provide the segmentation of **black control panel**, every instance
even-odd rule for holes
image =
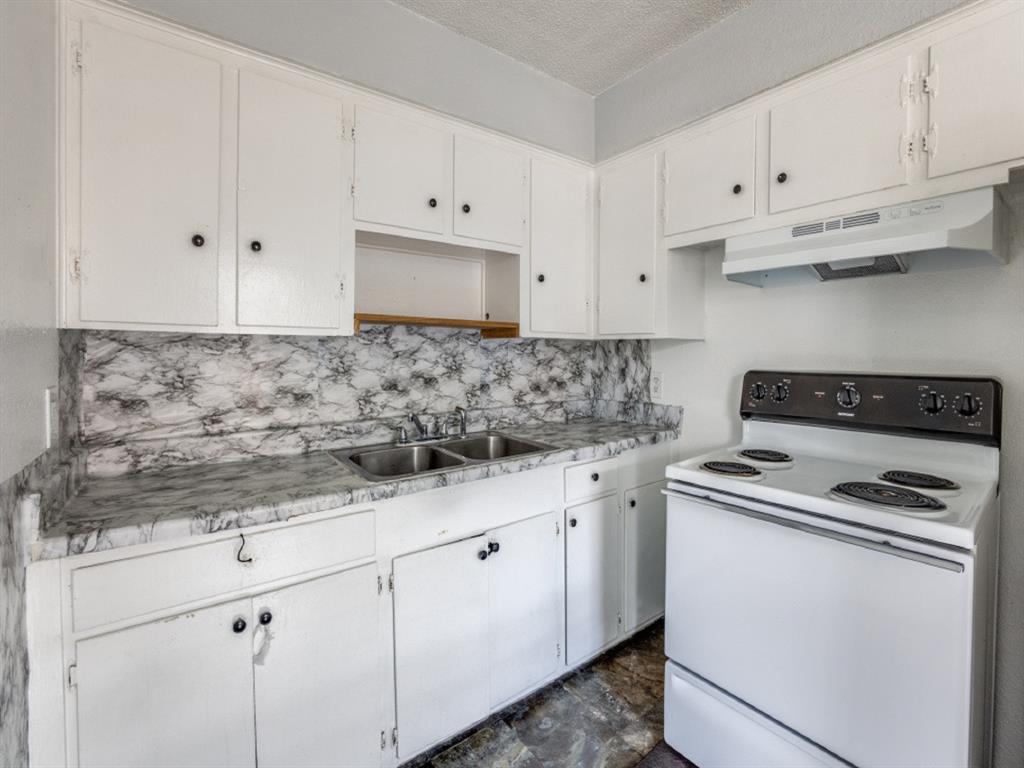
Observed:
[[[992,378],[928,377],[838,373],[799,373],[772,371],[749,371],[744,377],[740,411],[742,418],[800,422],[867,431],[898,433],[999,445],[1001,421],[1001,384]]]

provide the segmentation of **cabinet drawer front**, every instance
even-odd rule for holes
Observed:
[[[580,465],[566,469],[565,480],[565,501],[569,502],[592,497],[616,490],[618,486],[618,458],[611,458]]]
[[[252,534],[241,531],[238,536],[209,543],[75,569],[72,575],[72,598],[74,629],[80,631],[306,572],[374,555],[375,549],[374,511],[358,513]],[[240,553],[243,533],[245,538],[244,550]]]

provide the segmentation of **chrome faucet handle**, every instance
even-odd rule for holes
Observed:
[[[458,416],[460,424],[460,437],[466,437],[467,433],[467,412],[465,408],[461,406],[456,406],[454,409],[455,414]]]
[[[407,429],[403,426],[399,426],[397,431],[398,431],[398,444],[404,444],[409,442],[409,439]]]

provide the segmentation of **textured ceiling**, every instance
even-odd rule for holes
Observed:
[[[754,0],[392,0],[416,13],[593,95],[598,94],[635,72],[654,59],[737,10],[750,4]]]

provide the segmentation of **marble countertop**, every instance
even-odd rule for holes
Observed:
[[[390,481],[374,482],[360,476],[325,453],[255,459],[242,462],[206,464],[90,480],[65,506],[40,520],[39,536],[29,547],[34,560],[48,559],[283,521],[301,514],[386,499],[499,475],[516,473],[541,466],[614,456],[624,451],[676,438],[679,432],[674,428],[610,421],[576,421],[518,426],[507,430],[509,434],[546,443],[557,449],[548,453],[466,466],[439,473]]]

